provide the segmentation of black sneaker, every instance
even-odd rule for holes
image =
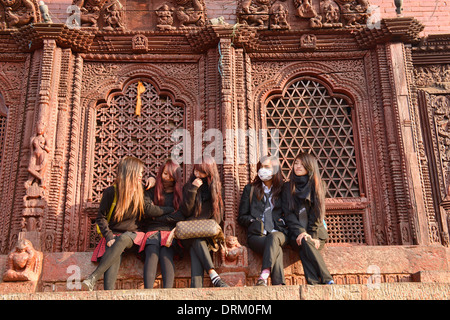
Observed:
[[[222,279],[219,278],[218,280],[213,282],[214,287],[229,287],[229,285],[225,283]]]
[[[258,279],[255,285],[256,286],[267,286],[267,284],[265,280],[263,279]]]

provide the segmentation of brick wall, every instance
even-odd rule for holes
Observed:
[[[421,35],[450,33],[450,0],[404,0],[403,16],[414,16],[425,25],[425,29]],[[223,16],[228,23],[233,24],[236,22],[236,11],[238,0],[206,0],[207,12],[209,18]],[[66,9],[72,2],[72,0],[45,0],[50,10],[54,22],[64,23],[67,17]],[[380,7],[382,17],[387,18],[396,17],[394,0],[369,0],[371,4]],[[120,1],[126,5],[126,0]]]
[[[450,0],[403,0],[403,16],[413,16],[426,26],[422,35],[435,34],[439,34],[450,33]],[[380,6],[381,14],[382,18],[391,18],[396,16],[394,0],[369,0],[372,5]]]

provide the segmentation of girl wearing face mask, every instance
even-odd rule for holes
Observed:
[[[199,164],[198,160],[194,165],[193,173],[183,188],[183,202],[180,208],[181,213],[185,216],[187,220],[213,219],[220,224],[223,218],[223,211],[222,188],[216,163],[213,157],[208,156],[204,156]],[[191,261],[191,288],[198,288],[203,286],[203,277],[205,270],[210,277],[212,282],[215,287],[229,287],[216,272],[208,247],[208,238],[196,238],[182,241],[183,247],[189,250]]]
[[[301,153],[294,159],[293,168],[290,175],[290,181],[285,183],[282,193],[282,203],[289,232],[290,243],[293,249],[299,252],[300,258],[302,262],[306,280],[308,284],[334,284],[333,279],[326,266],[320,252],[324,245],[328,235],[324,222],[325,212],[325,200],[326,188],[321,178],[317,161],[315,157],[307,153]]]
[[[141,229],[145,232],[145,236],[141,246],[140,251],[145,251],[144,276],[144,288],[153,288],[157,270],[158,262],[160,263],[163,283],[163,288],[172,288],[174,281],[174,264],[173,259],[175,251],[180,251],[178,244],[175,240],[169,248],[165,246],[168,237],[176,222],[173,217],[180,215],[178,210],[182,201],[182,175],[180,166],[169,158],[161,167],[156,177],[155,186],[146,192],[148,192],[155,205],[163,207],[173,207],[175,212],[156,218],[151,217],[144,220]]]
[[[261,158],[257,165],[258,173],[253,182],[244,187],[240,203],[238,221],[243,226],[248,228],[247,243],[250,248],[263,256],[262,267],[260,276],[257,281],[256,285],[261,286],[267,285],[267,280],[270,275],[273,285],[285,284],[282,247],[287,243],[287,228],[286,230],[281,204],[281,192],[283,184],[282,176],[278,160],[266,156]]]

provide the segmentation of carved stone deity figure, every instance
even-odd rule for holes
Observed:
[[[125,23],[124,25],[125,17],[124,18],[125,13],[122,4],[118,0],[114,0],[107,4],[103,7],[104,11],[103,17],[104,21],[104,25],[103,30],[112,31],[123,31],[125,28]]]
[[[340,9],[339,7],[334,1],[330,0],[323,0],[320,5],[323,19],[322,20],[323,27],[342,27],[342,23],[340,23]]]
[[[288,10],[285,6],[280,3],[278,3],[271,7],[271,28],[274,29],[290,29],[290,27],[287,21],[288,14]]]
[[[36,179],[39,185],[40,186],[45,187],[43,183],[44,178],[48,163],[47,156],[50,151],[47,140],[44,134],[46,128],[44,123],[38,122],[36,126],[36,133],[31,140],[31,157],[29,162],[28,171],[31,175],[29,179],[25,182],[25,186],[27,190]]]
[[[36,0],[0,0],[1,7],[3,7],[3,15],[0,7],[0,25],[6,25],[7,28],[19,28],[27,24],[36,23],[40,22],[41,17]]]
[[[161,31],[168,30],[174,30],[175,28],[173,25],[173,8],[169,7],[169,4],[165,4],[161,6],[155,12],[158,17],[157,20],[157,26],[156,24],[157,29]]]
[[[237,266],[248,266],[247,255],[247,248],[243,246],[238,242],[237,237],[231,235],[227,235],[225,240],[226,250],[221,252],[221,260],[222,264],[228,266],[232,265]]]
[[[368,12],[370,5],[368,0],[336,0],[337,3],[341,5],[341,12],[342,22],[345,27],[352,27],[364,25],[366,24],[368,18],[370,17],[371,13]]]
[[[175,0],[178,6],[175,10],[175,14],[180,23],[179,27],[184,29],[187,25],[191,25],[193,24],[198,27],[205,26],[206,22],[205,15],[205,5],[204,0]]]
[[[296,15],[302,18],[312,18],[318,15],[312,5],[312,0],[294,0],[294,3],[297,8],[296,13]]]
[[[238,11],[239,22],[252,27],[262,28],[266,28],[269,20],[270,4],[271,0],[242,0],[240,7],[240,11]]]
[[[24,239],[19,239],[13,251],[8,255],[7,262],[7,266],[6,271],[3,276],[3,281],[34,281],[38,280],[42,262],[42,253],[35,250],[30,240]]]

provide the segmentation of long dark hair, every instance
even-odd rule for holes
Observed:
[[[162,175],[165,169],[167,169],[168,173],[174,180],[174,187],[173,194],[174,192],[173,205],[174,209],[178,210],[181,204],[182,200],[182,187],[183,185],[181,168],[178,163],[174,162],[172,159],[168,159],[160,168],[157,174],[154,192],[154,201],[156,205],[160,206],[164,206],[164,187],[162,179]]]
[[[294,164],[296,160],[301,160],[304,167],[307,170],[309,178],[309,182],[311,189],[311,195],[313,198],[313,202],[314,212],[317,218],[324,219],[325,215],[325,205],[326,187],[321,177],[319,170],[318,162],[316,158],[312,155],[304,152],[300,152],[295,158],[292,164],[292,169],[290,175],[290,180],[289,184],[290,188],[291,196],[289,200],[290,201],[289,205],[292,210],[294,207],[294,202],[295,184],[294,179],[295,175],[294,168]]]
[[[257,164],[257,172],[261,168],[263,163],[269,159],[271,160],[273,171],[274,173],[272,179],[272,202],[274,205],[274,201],[280,197],[283,185],[283,179],[282,175],[279,161],[275,158],[270,156],[262,156]],[[263,197],[264,193],[262,184],[263,182],[257,174],[252,183],[251,183],[254,188],[254,194],[260,202]]]
[[[212,212],[215,220],[219,223],[222,221],[223,215],[223,210],[222,187],[220,177],[218,172],[217,165],[213,157],[209,156],[203,156],[201,163],[196,162],[193,169],[206,174],[207,176],[208,185],[210,190],[212,202]],[[199,193],[197,193],[195,204],[195,210],[194,214],[196,217],[200,215],[202,207],[201,199],[200,198]],[[193,173],[192,174],[188,182],[191,183],[197,178]]]

